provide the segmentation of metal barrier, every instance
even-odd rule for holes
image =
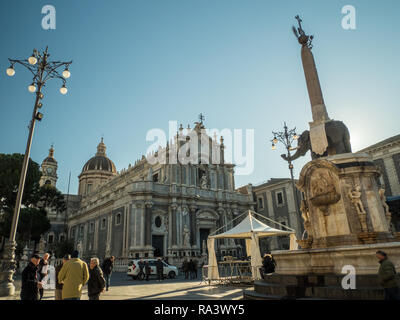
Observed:
[[[202,271],[202,278],[201,283],[204,282],[211,284],[211,282],[215,282],[218,284],[224,284],[228,285],[246,283],[252,283],[253,281],[253,269],[256,269],[258,267],[251,267],[250,262],[248,261],[224,261],[218,263],[219,279],[209,279],[208,275],[208,271],[210,267],[207,265],[203,266]]]

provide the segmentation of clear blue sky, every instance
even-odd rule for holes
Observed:
[[[252,175],[235,177],[237,186],[251,182],[255,184],[273,177],[289,177],[287,165],[278,155],[284,152],[280,146],[276,152],[270,149],[271,131],[280,129],[285,121],[301,130],[308,129],[311,113],[300,58],[300,48],[291,30],[295,14],[301,14],[305,31],[315,35],[313,52],[315,56],[325,100],[331,118],[343,120],[350,130],[354,151],[399,133],[399,58],[400,1],[394,1],[249,0],[205,0],[53,1],[21,1],[1,0],[0,5],[0,108],[0,153],[24,152],[34,96],[26,90],[31,78],[28,72],[19,67],[13,78],[6,77],[7,58],[24,58],[30,55],[33,48],[42,49],[48,44],[53,59],[73,60],[67,96],[60,95],[58,81],[49,82],[46,88],[42,111],[45,117],[36,127],[31,156],[39,164],[47,155],[50,144],[54,142],[59,175],[58,188],[66,193],[69,172],[72,171],[71,192],[77,193],[78,177],[85,162],[94,154],[101,135],[108,148],[107,153],[120,171],[142,155],[151,143],[145,141],[147,131],[152,128],[168,129],[168,119],[193,125],[201,111],[206,117],[205,125],[212,128],[249,128],[255,130],[255,169]],[[349,3],[356,7],[357,30],[344,30],[341,26],[341,8]],[[55,5],[57,21],[56,30],[43,30],[41,26],[41,8],[47,4]],[[295,162],[296,177],[304,163],[311,158],[307,156]]]

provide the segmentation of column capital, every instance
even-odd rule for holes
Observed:
[[[177,210],[178,205],[175,203],[171,203],[170,206],[171,209],[175,211],[176,210]]]
[[[154,203],[153,201],[146,201],[145,204],[146,208],[153,208],[151,207],[155,204]]]
[[[145,204],[145,202],[141,200],[137,201],[135,201],[133,202],[133,206],[136,208],[143,208]]]

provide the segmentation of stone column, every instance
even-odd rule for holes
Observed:
[[[170,231],[172,235],[172,246],[176,246],[177,244],[177,229],[176,225],[177,223],[177,219],[176,214],[177,216],[177,205],[178,204],[174,203],[170,205],[171,215],[171,231]]]
[[[152,220],[152,210],[153,202],[149,201],[146,201],[145,206],[144,218],[145,217],[144,223],[145,239],[145,243],[143,243],[147,246],[151,246],[152,236],[151,232]]]
[[[197,234],[196,216],[196,211],[197,207],[195,206],[190,206],[190,243],[192,246],[196,245],[197,238]]]
[[[93,249],[94,253],[98,255],[98,251],[97,253],[98,247],[98,235],[99,223],[99,219],[96,219],[94,223],[95,223],[94,230],[94,234]]]

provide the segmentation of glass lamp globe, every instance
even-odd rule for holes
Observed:
[[[70,77],[71,75],[70,71],[69,71],[67,67],[63,72],[62,74],[65,79],[66,77],[66,79]]]
[[[276,137],[275,138],[274,136],[273,142],[275,145],[278,141]]]
[[[32,93],[34,93],[36,91],[36,87],[34,83],[32,83],[32,84],[28,86],[28,90]]]
[[[9,67],[6,71],[7,75],[11,77],[12,76],[15,74],[15,69],[13,67]]]
[[[60,89],[60,93],[64,95],[68,92],[68,90],[65,86],[64,84]]]
[[[28,60],[29,64],[34,65],[37,63],[37,58],[33,55],[29,57]]]
[[[295,140],[299,139],[298,138],[298,136],[295,132],[293,138]]]
[[[271,149],[273,150],[277,149],[276,148],[275,144],[272,144]]]

